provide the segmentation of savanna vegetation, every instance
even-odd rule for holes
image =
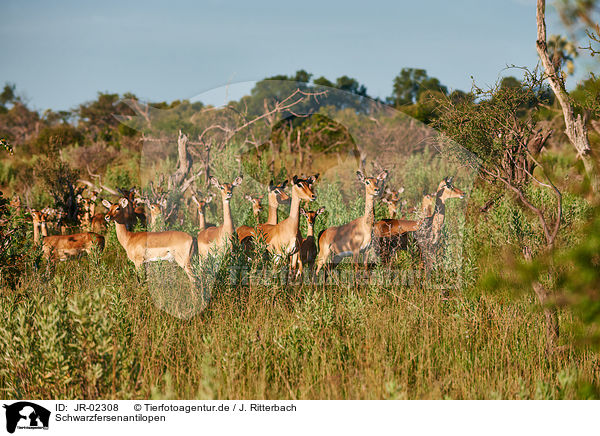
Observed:
[[[143,103],[133,95],[101,94],[71,111],[39,113],[28,106],[11,83],[0,93],[0,314],[0,391],[5,398],[398,399],[586,399],[600,396],[599,320],[600,316],[600,215],[598,211],[597,155],[600,142],[600,80],[593,75],[568,92],[564,81],[573,69],[571,47],[555,37],[537,45],[543,68],[524,72],[520,80],[508,74],[490,89],[451,90],[422,69],[404,68],[393,81],[393,94],[384,101],[369,98],[366,87],[347,75],[331,81],[302,71],[258,81],[249,95],[218,108],[191,101]],[[196,237],[203,228],[222,224],[228,207],[235,228],[246,225],[253,229],[271,218],[266,202],[270,192],[280,200],[277,221],[294,215],[281,196],[296,196],[299,189],[312,190],[316,199],[300,203],[305,213],[325,208],[313,219],[317,249],[321,232],[363,216],[369,201],[368,177],[380,188],[374,197],[374,222],[402,217],[372,241],[364,257],[346,258],[330,276],[313,276],[310,266],[296,279],[294,259],[269,248],[268,234],[257,232],[249,245],[233,233],[225,245],[207,256],[191,256],[192,283],[177,263],[153,262],[137,269],[127,256],[119,231],[176,231]],[[33,235],[41,213],[47,235],[93,231],[103,235],[104,248],[92,247],[87,254],[61,262],[45,254],[43,234]],[[589,15],[565,2],[564,20],[574,26]],[[128,209],[127,225],[105,221],[109,207]],[[597,30],[584,21],[592,53],[597,47]],[[306,239],[308,227],[305,215],[299,214],[300,232]],[[249,200],[263,196],[261,208]]]

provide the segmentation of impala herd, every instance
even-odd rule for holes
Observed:
[[[205,208],[213,199],[214,195],[201,196],[193,190],[191,197],[197,208],[199,229],[195,238],[182,231],[154,231],[165,205],[139,198],[135,189],[121,191],[122,196],[115,204],[105,199],[101,202],[107,208],[107,213],[97,213],[95,208],[98,192],[94,192],[87,198],[77,194],[77,202],[81,211],[81,227],[90,231],[72,234],[48,235],[48,225],[56,212],[47,208],[41,211],[31,210],[35,244],[41,244],[43,255],[50,261],[76,257],[93,249],[103,250],[106,241],[100,233],[105,232],[107,223],[114,222],[117,239],[138,271],[144,263],[165,260],[177,263],[184,271],[192,284],[196,281],[192,269],[192,258],[197,255],[201,263],[204,258],[226,250],[233,237],[237,238],[244,250],[252,249],[258,239],[263,241],[276,262],[283,259],[290,261],[290,270],[294,270],[298,278],[306,269],[316,278],[321,270],[330,271],[345,257],[353,257],[356,266],[362,254],[367,261],[369,249],[373,249],[385,263],[397,250],[406,250],[410,235],[417,241],[422,257],[432,255],[439,244],[445,216],[445,201],[451,198],[464,198],[464,192],[454,186],[452,178],[442,180],[434,194],[424,194],[418,220],[410,220],[397,217],[407,201],[400,198],[404,188],[395,191],[384,189],[388,174],[385,170],[373,177],[365,176],[360,170],[356,173],[358,180],[364,185],[365,205],[364,214],[345,224],[326,228],[315,238],[314,227],[317,217],[325,212],[325,207],[312,211],[302,207],[302,202],[313,202],[317,197],[313,186],[319,177],[319,173],[308,177],[292,177],[289,194],[285,193],[289,181],[274,184],[272,180],[268,187],[268,214],[266,223],[259,223],[262,196],[244,196],[251,203],[255,226],[242,225],[236,228],[231,211],[230,202],[236,189],[242,182],[241,176],[227,184],[212,176],[208,182],[220,193],[223,213],[222,223],[216,224],[206,223]],[[375,221],[374,204],[379,196],[387,206],[390,218]],[[149,211],[149,231],[131,231],[137,221],[146,224],[145,210]],[[278,221],[278,208],[289,204],[289,215],[283,221]],[[300,215],[306,219],[308,231],[305,238],[300,230]],[[64,233],[64,227],[57,226],[56,230]],[[416,212],[414,207],[403,213]]]

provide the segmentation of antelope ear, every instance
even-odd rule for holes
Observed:
[[[238,176],[232,183],[233,186],[237,186],[241,184],[243,179],[242,176]]]
[[[402,194],[405,190],[405,188],[404,187],[400,187],[402,188],[398,189],[397,193],[400,194]]]
[[[309,177],[309,183],[312,184],[319,178],[320,174],[318,173],[314,175]]]
[[[388,171],[387,170],[383,170],[377,177],[378,180],[386,180],[388,175]]]
[[[252,197],[249,195],[247,194],[243,197],[248,201],[252,201]]]
[[[303,216],[307,216],[306,212],[301,206],[300,211],[300,212]]]
[[[364,174],[359,170],[357,170],[356,173],[359,181],[364,182],[365,178]]]
[[[205,201],[206,203],[210,203],[213,199],[214,198],[212,194],[204,199],[206,200]]]
[[[317,215],[319,215],[325,212],[325,207],[322,207],[316,211]]]
[[[110,209],[112,205],[107,199],[103,199],[102,202],[103,205],[108,209]]]
[[[217,177],[211,176],[209,180],[210,183],[215,186],[218,187],[220,186],[218,180],[215,178]]]
[[[387,204],[391,203],[389,199],[385,198],[382,198],[381,200],[382,202]]]
[[[288,185],[288,181],[286,178],[286,181],[285,179],[283,183],[282,181],[281,187],[282,189],[286,189],[284,188]]]
[[[298,178],[295,174],[293,177],[293,184],[296,184],[298,180]]]
[[[269,190],[271,191],[273,190],[275,186],[273,182],[273,181],[272,179],[269,183]]]
[[[119,204],[122,208],[126,208],[128,206],[129,202],[130,201],[126,198],[122,198],[119,200]]]

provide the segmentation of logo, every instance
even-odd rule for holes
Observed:
[[[16,429],[48,429],[51,412],[45,408],[34,403],[22,401],[7,405],[2,405],[6,410],[6,428],[9,433],[14,433]]]

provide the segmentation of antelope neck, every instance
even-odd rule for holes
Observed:
[[[373,208],[374,200],[374,196],[369,194],[366,194],[365,201],[365,216],[364,214],[365,222],[370,226],[372,226],[374,221],[374,213]]]
[[[224,198],[223,201],[223,216],[224,214],[223,223],[223,229],[229,233],[233,233],[233,222],[231,214],[230,204],[230,200]]]
[[[205,220],[204,212],[202,208],[198,208],[199,224],[199,225],[201,229],[205,228],[206,223]]]
[[[277,193],[273,194],[269,193],[268,198],[268,207],[269,205],[268,213],[267,222],[265,223],[273,225],[277,224],[278,219],[277,214],[278,205],[277,198]]]

